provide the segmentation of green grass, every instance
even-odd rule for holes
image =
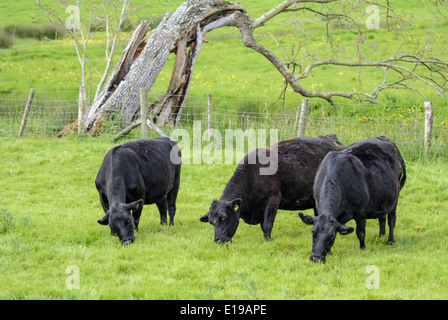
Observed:
[[[448,179],[443,173],[448,170],[446,141],[448,112],[446,99],[435,98],[435,140],[430,162],[425,160],[422,140],[423,98],[411,91],[398,90],[385,92],[379,98],[384,105],[373,108],[366,105],[342,104],[332,107],[318,100],[311,102],[307,135],[335,133],[345,144],[374,135],[385,134],[396,140],[407,161],[408,181],[400,197],[394,247],[386,246],[386,238],[378,238],[378,223],[370,219],[367,224],[366,251],[359,250],[356,235],[338,237],[326,264],[313,264],[308,261],[311,245],[310,229],[299,220],[297,212],[279,211],[270,243],[265,243],[260,227],[241,223],[231,245],[216,245],[213,241],[213,227],[197,220],[207,212],[212,200],[220,196],[236,165],[183,165],[175,227],[161,226],[156,206],[145,207],[134,245],[122,247],[117,239],[110,236],[108,228],[95,223],[103,215],[94,183],[95,177],[104,155],[114,144],[103,139],[69,137],[61,139],[45,138],[45,134],[53,134],[75,119],[77,93],[81,79],[79,66],[71,39],[60,37],[56,40],[41,40],[16,37],[11,47],[0,51],[0,100],[11,101],[12,109],[0,114],[0,299],[341,299],[448,299],[448,283],[446,254]],[[212,94],[214,107],[229,111],[252,112],[263,119],[258,123],[248,121],[245,128],[263,126],[281,128],[280,139],[292,137],[293,120],[264,120],[264,108],[278,97],[283,87],[283,78],[264,57],[243,46],[239,32],[232,27],[209,32],[194,70],[186,112],[192,110],[182,125],[188,128],[198,111],[203,112],[207,94]],[[434,43],[426,48],[428,56],[446,57],[448,24],[437,24],[437,33],[428,32],[435,25],[430,12],[422,8],[420,0],[390,2],[413,25],[408,27],[396,22],[391,26],[403,32],[395,34],[386,29],[383,10],[381,29],[365,31],[366,38],[360,49],[370,61],[398,55],[415,46],[412,36],[422,45],[431,37]],[[322,39],[324,28],[318,19],[301,16],[301,23],[295,30],[285,24],[290,16],[284,15],[271,20],[265,27],[256,30],[257,35],[266,34],[274,36],[286,55],[289,44],[302,45],[299,60],[309,64],[317,52],[323,60],[333,55]],[[357,87],[358,69],[341,69],[327,65],[300,83],[309,89],[351,91]],[[33,0],[20,1],[1,1],[0,26],[32,24],[38,10]],[[136,1],[144,6],[132,23],[149,18],[158,21],[164,12],[175,9],[183,0],[175,0],[162,5],[157,1]],[[356,62],[354,32],[335,27],[333,31],[335,41],[343,46],[336,59]],[[96,32],[91,35],[89,47],[91,65],[101,71],[104,67],[104,32]],[[23,106],[31,87],[36,88],[35,103],[29,120],[26,139],[15,139]],[[278,103],[269,109],[269,114],[295,114],[300,98],[288,88],[285,105]],[[253,19],[274,7],[272,1],[240,1]],[[166,92],[174,60],[173,54],[150,92],[155,94]],[[382,70],[366,69],[362,72],[363,88],[370,92],[382,79]],[[380,289],[366,289],[366,267],[376,265],[380,275]],[[80,274],[80,289],[67,290],[68,266],[78,266]],[[53,109],[54,116],[42,113],[47,103],[70,110],[71,115],[63,118]],[[256,38],[281,58],[282,52],[272,38]],[[242,125],[237,118],[223,118],[221,130],[229,123]],[[434,92],[426,86],[418,86],[424,93],[433,98]],[[319,124],[319,117],[331,120],[330,124]],[[117,51],[117,59],[126,44],[124,40]],[[93,82],[99,82],[99,76],[93,71]],[[197,120],[206,120],[205,112]],[[11,122],[13,112],[19,115]]]
[[[95,222],[103,215],[94,183],[96,173],[106,152],[116,144],[110,142],[75,138],[54,139],[31,137],[20,139],[1,136],[0,141],[0,187],[2,191],[0,199],[0,299],[292,299],[448,299],[448,284],[446,252],[448,185],[448,178],[440,173],[448,169],[448,162],[407,162],[408,179],[400,197],[395,235],[397,242],[394,246],[386,246],[386,238],[378,238],[378,222],[373,220],[367,221],[366,250],[360,251],[356,235],[338,236],[326,264],[309,263],[308,258],[311,248],[310,229],[299,220],[296,212],[280,211],[276,219],[271,242],[265,242],[260,227],[247,225],[242,220],[232,243],[220,246],[213,242],[213,227],[198,220],[207,211],[212,200],[219,197],[236,165],[183,165],[174,227],[160,225],[156,206],[145,206],[135,243],[124,248],[116,238],[110,236],[109,229]],[[371,265],[379,267],[380,289],[366,289],[366,268]],[[79,289],[68,290],[65,283],[71,274],[65,272],[68,266],[78,266],[80,277]]]

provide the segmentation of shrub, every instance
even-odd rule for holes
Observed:
[[[1,29],[0,30],[0,49],[4,49],[11,48],[14,43],[15,39],[13,35],[8,33]]]
[[[4,28],[5,32],[6,32],[18,38],[34,38],[39,39],[39,32],[37,26],[36,26],[29,24],[23,24],[17,25],[12,24],[8,25]]]
[[[41,34],[40,32],[41,38],[45,37],[49,39],[56,39],[60,36],[66,36],[67,34],[66,30],[61,26],[59,25],[45,25],[40,28],[41,30]]]
[[[58,36],[66,36],[66,31],[62,26],[58,25],[49,24],[40,26],[31,24],[21,24],[17,25],[15,24],[11,24],[4,27],[4,32],[19,38],[30,38],[40,40],[44,38],[53,39],[57,39]]]

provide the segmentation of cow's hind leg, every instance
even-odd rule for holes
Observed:
[[[389,229],[389,233],[388,244],[391,245],[396,242],[395,241],[393,231],[395,226],[396,218],[396,210],[394,207],[394,210],[390,213],[389,213],[387,217]]]
[[[156,202],[156,204],[158,208],[159,211],[161,224],[166,224],[167,222],[167,198],[165,197],[160,200],[161,201]]]
[[[172,226],[174,225],[174,218],[176,211],[176,201],[179,188],[180,180],[180,175],[178,175],[175,179],[173,186],[173,187],[167,195],[167,201],[168,211],[170,219],[169,225]]]
[[[381,237],[385,235],[386,233],[385,227],[386,223],[386,215],[385,215],[378,217],[379,225],[379,237]]]

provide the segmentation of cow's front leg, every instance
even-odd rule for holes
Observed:
[[[162,225],[167,223],[167,200],[166,195],[165,197],[160,200],[161,201],[156,202],[156,204],[158,208],[160,216],[161,222],[160,222]]]
[[[133,211],[132,213],[134,221],[134,224],[135,230],[139,231],[138,230],[139,221],[140,219],[143,207],[143,205],[141,205],[138,209]]]

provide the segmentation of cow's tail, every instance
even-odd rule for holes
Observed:
[[[399,177],[400,185],[400,190],[402,189],[405,183],[406,179],[406,166],[404,160],[400,154],[399,159],[401,169],[401,173]]]

